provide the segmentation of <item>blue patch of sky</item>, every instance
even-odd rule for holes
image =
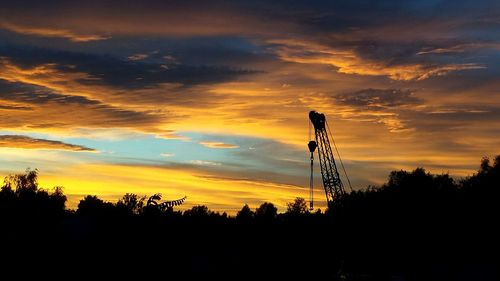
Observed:
[[[303,152],[297,149],[281,143],[267,139],[241,136],[204,134],[192,132],[179,132],[179,134],[189,138],[189,140],[158,138],[151,134],[136,134],[132,137],[116,139],[90,138],[75,137],[63,138],[47,134],[33,133],[25,133],[24,135],[35,138],[60,141],[71,144],[84,146],[98,150],[99,153],[61,151],[60,153],[77,155],[80,161],[89,162],[102,162],[122,164],[136,164],[167,165],[172,164],[197,165],[201,164],[211,165],[220,169],[237,171],[243,169],[257,171],[275,172],[289,174],[295,174],[303,169],[302,164],[308,162],[308,155],[305,148]],[[204,146],[199,142],[220,142],[237,146],[236,148],[213,148]],[[20,134],[12,131],[0,131],[0,134]]]

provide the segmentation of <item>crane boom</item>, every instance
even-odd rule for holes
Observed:
[[[313,111],[312,110],[309,114],[309,118],[314,127],[315,137],[315,141],[310,141],[308,145],[311,155],[311,168],[312,166],[312,160],[314,151],[317,146],[319,158],[323,185],[326,195],[327,203],[330,204],[346,193],[345,192],[344,187],[340,177],[332,150],[330,145],[330,141],[328,136],[326,118],[324,114]]]

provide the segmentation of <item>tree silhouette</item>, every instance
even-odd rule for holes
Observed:
[[[79,202],[78,206],[77,213],[81,215],[95,217],[99,217],[103,215],[108,216],[113,210],[113,204],[109,202],[105,202],[96,196],[94,195],[87,195]]]
[[[489,172],[492,168],[490,164],[490,159],[487,157],[483,157],[481,161],[479,173],[485,173]]]
[[[236,216],[236,219],[240,221],[245,222],[251,221],[254,217],[255,213],[252,211],[248,205],[249,204],[245,204],[240,211],[239,210]]]
[[[15,192],[19,194],[25,192],[36,192],[38,188],[38,170],[36,169],[32,170],[28,168],[24,174],[7,175],[4,179],[4,184],[3,188],[10,189],[15,188]]]
[[[304,198],[298,197],[293,201],[295,202],[287,203],[287,212],[288,214],[297,215],[304,214],[309,212],[308,208],[307,203]]]
[[[38,187],[38,170],[27,169],[24,174],[9,175],[4,178],[4,183],[1,189],[0,196],[0,200],[1,212],[8,215],[14,216],[20,224],[24,220],[33,220],[39,223],[57,220],[63,216],[65,212],[65,204],[67,199],[63,192],[63,187],[58,186],[54,188],[52,193]]]
[[[206,205],[199,205],[197,206],[193,206],[190,210],[186,210],[184,213],[184,216],[199,219],[208,217],[211,213]]]
[[[265,202],[259,206],[256,210],[255,213],[255,217],[259,219],[259,220],[268,221],[275,219],[277,215],[277,209],[274,205],[274,204],[267,202]]]
[[[144,206],[144,202],[146,198],[145,196],[141,197],[135,194],[127,193],[120,199],[119,199],[116,205],[117,208],[123,209],[132,214],[138,214],[142,212]]]

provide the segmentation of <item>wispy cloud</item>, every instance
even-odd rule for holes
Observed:
[[[220,166],[221,164],[221,163],[209,161],[199,160],[192,160],[188,162],[195,165],[208,166]]]
[[[70,130],[83,127],[98,128],[148,128],[153,129],[159,121],[158,115],[140,111],[129,110],[103,103],[95,99],[90,99],[83,96],[63,94],[45,87],[29,84],[27,80],[22,80],[25,82],[11,82],[1,79],[5,72],[0,75],[0,101],[5,100],[24,106],[20,108],[10,105],[8,109],[9,113],[0,118],[0,127],[13,129],[17,130],[21,128],[25,130],[31,129],[40,130]]]
[[[393,80],[400,80],[404,81],[417,80],[424,80],[432,77],[445,75],[457,71],[483,69],[487,67],[477,63],[441,63],[429,61],[414,61],[409,58],[398,63],[390,62],[394,58],[379,58],[373,57],[369,58],[366,53],[360,53],[353,48],[362,46],[352,46],[352,48],[337,49],[327,46],[312,42],[292,40],[279,40],[269,42],[277,45],[276,51],[280,58],[286,61],[304,64],[323,64],[335,66],[339,73],[375,76],[386,76]]]
[[[24,26],[8,23],[0,23],[0,27],[7,30],[21,34],[29,35],[33,35],[43,37],[60,38],[64,38],[74,42],[87,42],[92,41],[105,40],[111,38],[110,36],[99,35],[89,34],[83,34],[77,33],[67,29],[63,29],[46,27],[36,27]]]
[[[378,109],[391,108],[403,107],[421,104],[423,101],[414,95],[413,91],[398,89],[376,89],[370,88],[361,90],[351,93],[336,95],[335,98],[338,103],[351,106],[360,107],[363,109],[368,109],[374,110]]]
[[[135,54],[128,57],[128,59],[132,61],[138,61],[143,60],[149,57],[149,55],[147,54]]]
[[[0,147],[18,148],[27,149],[36,149],[59,150],[63,150],[81,152],[98,152],[94,149],[79,145],[71,144],[59,141],[49,140],[36,138],[32,138],[27,136],[19,135],[0,135]]]
[[[202,141],[198,143],[209,148],[228,149],[239,148],[239,146],[232,144],[222,142],[208,141]]]

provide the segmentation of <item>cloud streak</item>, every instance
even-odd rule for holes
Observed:
[[[65,29],[34,27],[22,26],[14,24],[8,23],[0,23],[0,28],[2,28],[14,32],[26,35],[33,35],[42,37],[57,38],[64,38],[74,42],[87,42],[101,40],[106,40],[112,37],[100,35],[94,35],[78,34],[69,30]]]
[[[411,60],[396,63],[380,58],[373,58],[369,59],[359,55],[360,51],[356,51],[352,49],[336,49],[312,43],[289,41],[272,41],[273,44],[277,44],[277,53],[281,59],[286,61],[304,64],[325,64],[335,66],[339,73],[363,75],[376,76],[386,76],[393,80],[401,80],[405,81],[416,80],[424,80],[436,76],[444,76],[451,72],[469,70],[474,70],[487,68],[483,65],[475,63],[464,63],[460,64],[452,63],[441,63],[429,61],[416,61],[412,62]],[[362,44],[357,47],[362,47]]]
[[[203,141],[198,143],[209,148],[224,149],[228,149],[239,148],[239,146],[232,144],[221,142],[207,141]]]
[[[336,95],[335,98],[338,103],[345,105],[364,108],[365,109],[369,108],[373,110],[379,109],[403,107],[408,106],[422,104],[423,100],[418,98],[410,90],[392,89],[374,89],[370,88],[357,91],[352,93]]]
[[[0,147],[31,149],[59,150],[71,151],[78,152],[98,152],[94,149],[79,145],[71,144],[59,141],[50,140],[35,138],[30,137],[21,135],[0,135]]]

